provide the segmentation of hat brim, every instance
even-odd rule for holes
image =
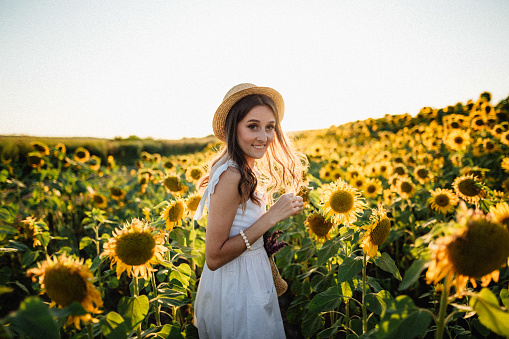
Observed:
[[[248,95],[257,94],[265,95],[272,99],[276,106],[278,118],[278,121],[281,122],[284,116],[284,112],[285,104],[282,95],[277,91],[268,87],[260,87],[256,86],[254,87],[246,88],[234,93],[228,97],[224,99],[216,111],[213,118],[213,130],[216,137],[222,141],[226,141],[224,128],[225,126],[226,118],[230,110],[236,102]]]

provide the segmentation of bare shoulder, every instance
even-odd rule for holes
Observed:
[[[236,191],[241,178],[240,172],[239,172],[237,168],[233,167],[227,167],[229,168],[222,173],[221,173],[216,189],[220,189],[222,190],[223,188],[228,189],[232,188]]]

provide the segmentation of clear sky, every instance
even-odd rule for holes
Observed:
[[[509,0],[429,0],[425,1],[289,0],[246,1],[238,0],[134,0],[63,0],[59,1],[31,0],[0,0],[0,134],[5,135],[123,137],[134,135],[159,139],[179,139],[183,137],[201,137],[212,134],[212,116],[227,91],[235,84],[245,82],[277,88],[285,98],[286,108],[283,130],[290,131],[325,128],[353,121],[405,113],[416,115],[423,106],[438,108],[478,98],[483,91],[491,91],[494,104],[509,96]]]

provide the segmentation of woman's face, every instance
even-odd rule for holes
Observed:
[[[237,133],[238,143],[243,152],[250,167],[253,168],[255,160],[262,158],[274,138],[276,122],[275,116],[272,110],[267,106],[254,106],[237,125]]]

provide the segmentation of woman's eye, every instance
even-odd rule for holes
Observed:
[[[274,125],[270,125],[266,127],[268,130],[272,130],[276,127]]]
[[[251,129],[256,129],[257,127],[257,125],[255,124],[251,124],[253,125],[248,125],[248,128]]]

